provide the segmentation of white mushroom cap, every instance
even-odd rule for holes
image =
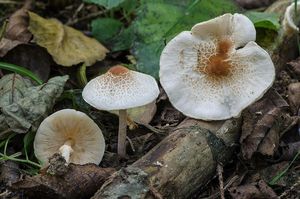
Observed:
[[[77,164],[81,164],[92,163],[99,164],[101,161],[104,154],[105,148],[105,142],[104,138],[100,129],[95,122],[84,113],[71,109],[64,109],[54,113],[46,118],[41,124],[38,129],[36,135],[34,142],[34,151],[36,156],[44,165],[48,165],[48,159],[54,154],[60,152],[62,146],[66,146],[63,148],[68,148],[69,146],[64,145],[67,141],[70,145],[72,153],[70,155],[69,162]]]
[[[155,79],[148,75],[134,71],[130,70],[122,66],[118,65],[113,67],[106,73],[95,78],[88,82],[88,83],[83,90],[82,95],[84,100],[92,106],[100,110],[118,110],[127,109],[144,105],[149,103],[153,101],[157,97],[159,93],[159,89]]]
[[[299,32],[299,28],[297,26],[295,22],[295,3],[292,3],[291,5],[287,7],[285,13],[283,23],[283,27],[288,34],[291,34],[295,32]],[[300,8],[300,2],[297,2],[297,11],[299,14]]]
[[[260,47],[254,42],[256,31],[251,21],[243,15],[239,14],[226,14],[209,21],[197,24],[189,31],[182,32],[170,41],[163,50],[160,60],[160,81],[174,107],[186,115],[194,118],[206,120],[221,120],[239,116],[242,110],[261,97],[271,86],[275,77],[275,69],[271,59],[267,52]]]

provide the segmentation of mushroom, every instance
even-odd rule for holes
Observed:
[[[263,95],[271,86],[275,77],[275,69],[271,59],[268,53],[254,42],[256,37],[256,32],[253,23],[245,16],[241,14],[225,14],[208,21],[196,24],[191,30],[182,32],[170,41],[163,50],[160,59],[160,81],[162,86],[166,92],[172,105],[184,114],[193,118],[207,120],[221,120],[239,116],[242,110],[263,96]]]
[[[295,9],[298,14],[300,10],[300,2],[297,2],[297,10],[295,7],[295,3],[293,3],[289,6],[286,9],[284,16],[283,23],[283,27],[286,33],[290,35],[292,35],[296,32],[299,32],[299,29],[296,24],[300,23],[299,22],[299,18],[295,12]]]
[[[148,126],[155,114],[157,109],[156,103],[155,99],[154,101],[148,104],[141,106],[129,109],[127,109],[127,124],[130,130],[132,130],[136,128],[138,123],[139,124],[149,127]],[[119,111],[108,111],[116,115],[119,115]]]
[[[67,163],[83,164],[90,163],[100,164],[105,150],[105,141],[102,132],[95,122],[84,113],[71,109],[64,109],[54,113],[46,118],[40,125],[37,131],[34,142],[34,150],[36,157],[42,162],[43,166],[48,164],[48,160],[54,153],[60,153],[65,159]]]
[[[126,110],[132,108],[142,106],[151,103],[157,97],[159,93],[159,89],[157,84],[154,78],[148,75],[134,71],[128,69],[120,65],[118,65],[109,69],[106,73],[95,78],[88,82],[88,83],[84,88],[82,94],[84,100],[92,106],[99,110],[104,110],[108,111],[117,110],[119,111],[119,121],[118,144],[118,155],[122,158],[126,158],[126,149],[125,145],[126,141],[126,126],[127,114]]]

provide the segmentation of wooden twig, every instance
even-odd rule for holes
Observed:
[[[217,166],[218,177],[219,183],[220,195],[221,199],[225,199],[224,192],[224,188],[223,173],[223,167],[219,162]]]
[[[66,25],[73,25],[79,22],[91,19],[99,16],[107,12],[107,10],[100,10],[100,11],[92,13],[80,18],[77,18],[66,23]]]

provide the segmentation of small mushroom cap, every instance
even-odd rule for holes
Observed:
[[[152,102],[159,94],[159,89],[155,79],[148,75],[134,71],[130,70],[122,66],[118,65],[113,67],[106,73],[95,78],[88,82],[88,83],[83,90],[82,95],[84,100],[92,106],[100,110],[116,110],[127,109],[145,105]]]
[[[104,154],[105,148],[105,141],[102,132],[95,122],[84,113],[71,109],[64,109],[59,111],[58,111],[49,116],[42,122],[37,131],[34,142],[34,151],[36,156],[44,165],[48,165],[48,159],[54,154],[59,152],[60,147],[64,145],[65,142],[69,141],[73,150],[70,156],[70,163],[81,164],[92,163],[99,164],[101,161]]]
[[[182,32],[174,38],[167,44],[162,53],[160,59],[160,81],[162,86],[166,92],[172,105],[184,114],[193,118],[207,120],[221,120],[239,116],[242,110],[260,98],[271,86],[275,77],[275,69],[271,59],[267,52],[260,47],[254,42],[256,31],[251,21],[246,17],[240,14],[227,14],[208,21],[197,24],[189,31]]]

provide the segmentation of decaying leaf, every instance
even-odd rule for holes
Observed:
[[[290,162],[286,161],[284,161],[279,163],[271,165],[263,169],[258,171],[259,175],[259,179],[260,178],[266,182],[269,182],[280,173],[285,170],[288,166]],[[282,178],[277,181],[276,185],[283,186],[288,186],[289,182],[289,175],[285,174],[287,175],[282,176]],[[254,175],[256,175],[255,173]]]
[[[286,144],[282,144],[281,149],[280,160],[287,160],[289,161],[293,159],[297,154],[300,150],[300,141],[296,142],[294,142]]]
[[[293,73],[294,74],[299,78],[300,78],[300,57],[298,58],[297,59],[292,61],[288,63],[289,67]]]
[[[24,6],[11,15],[9,19],[8,24],[6,28],[4,37],[0,42],[0,57],[4,56],[8,51],[12,49],[16,46],[23,43],[28,43],[33,35],[27,30],[29,22],[27,11],[29,10],[31,6],[31,2],[27,1],[26,0]]]
[[[79,31],[72,28],[64,25],[56,19],[45,19],[34,13],[29,12],[30,21],[29,28],[30,32],[34,35],[34,38],[37,44],[47,49],[47,50],[52,56],[55,62],[60,65],[65,66],[70,66],[78,64],[83,62],[88,66],[93,65],[96,61],[100,61],[104,59],[108,50],[101,44],[96,40],[88,37]]]
[[[22,190],[31,198],[37,198],[50,199],[54,198],[59,199],[70,199],[68,198],[77,199],[81,199],[90,198],[101,186],[104,182],[115,170],[111,168],[101,168],[96,165],[92,164],[80,165],[76,165],[71,163],[68,167],[68,171],[65,175],[61,176],[56,176],[45,174],[41,174],[31,177],[27,176],[21,181],[17,182],[12,185],[12,188],[19,191]]]
[[[29,20],[28,13],[27,13],[31,6],[31,2],[27,1],[26,1],[23,7],[15,12],[14,15],[13,13],[9,19],[9,22],[7,27],[5,37],[8,39],[13,40],[17,40],[21,42],[25,43],[29,42],[32,36],[32,35],[28,30]]]
[[[9,39],[3,38],[2,38],[0,42],[0,57],[4,57],[2,56],[6,55],[6,53],[18,45],[24,43],[16,40],[13,40],[15,41]]]
[[[166,125],[169,126],[169,125],[174,126],[178,125],[181,121],[183,121],[185,117],[182,113],[177,110],[170,104],[166,104],[163,109],[161,113],[159,118],[156,118],[158,125],[159,126],[161,127]]]
[[[20,177],[20,169],[18,163],[14,161],[9,160],[2,163],[1,162],[0,171],[0,182],[8,186],[11,186],[11,184],[16,182],[19,181]],[[11,148],[8,149],[8,154],[10,155],[15,151]]]
[[[36,130],[40,123],[49,113],[54,105],[55,102],[60,96],[63,91],[64,86],[69,76],[59,76],[51,78],[48,82],[42,85],[38,86],[34,86],[30,81],[23,78],[19,75],[15,74],[10,74],[5,76],[0,79],[0,132],[2,132],[8,129],[18,133],[26,133],[29,129]]]
[[[262,180],[258,181],[260,182],[255,182],[250,184],[244,185],[237,187],[230,188],[229,191],[230,195],[235,199],[244,199],[263,198],[277,198],[277,196],[275,192]]]
[[[276,92],[271,89],[262,99],[252,105],[245,111],[243,116],[244,120],[242,128],[242,134],[240,140],[242,153],[245,159],[250,159],[254,152],[258,152],[264,155],[272,156],[278,147],[279,145],[279,139],[286,129],[287,130],[291,125],[295,124],[295,118],[292,118],[287,114],[286,109],[288,105],[284,99]]]
[[[36,45],[22,44],[21,44],[16,47],[8,52],[3,58],[5,62],[21,66],[28,69],[34,73],[41,79],[45,82],[47,81],[50,73],[50,67],[53,62],[50,55],[49,55],[45,49]]]
[[[300,106],[300,82],[296,83],[293,83],[288,86],[288,100],[291,107],[291,109],[294,114],[297,114],[299,110]]]

